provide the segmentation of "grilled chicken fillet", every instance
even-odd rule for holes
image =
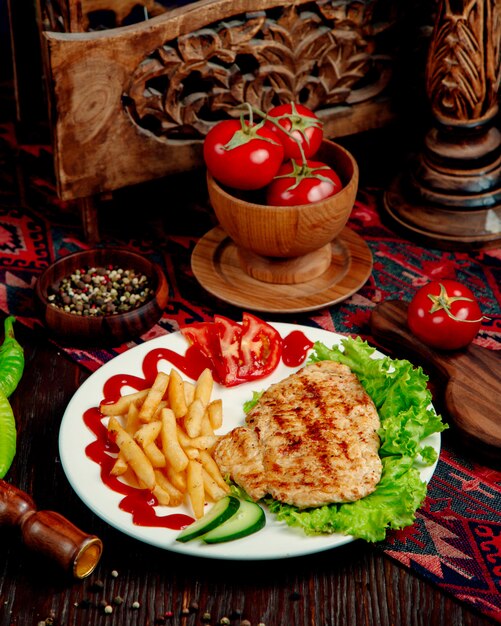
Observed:
[[[219,439],[214,450],[214,457],[223,475],[228,475],[256,501],[268,494],[279,501],[303,508],[319,506],[330,503],[355,501],[373,492],[381,478],[382,466],[378,451],[380,443],[377,433],[380,423],[375,406],[356,377],[347,366],[333,361],[321,361],[305,367],[280,382],[269,387],[246,417],[246,426],[238,427]]]

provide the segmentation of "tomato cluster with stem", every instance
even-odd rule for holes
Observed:
[[[265,198],[267,204],[282,206],[314,203],[337,193],[343,186],[339,176],[329,165],[312,159],[321,145],[323,138],[322,123],[313,111],[302,105],[294,103],[278,105],[266,113],[245,103],[244,107],[249,116],[249,121],[242,115],[240,120],[226,120],[218,123],[209,131],[204,142],[204,157],[208,170],[219,183],[235,189],[246,190],[266,189]],[[254,124],[253,113],[263,118],[260,122]]]

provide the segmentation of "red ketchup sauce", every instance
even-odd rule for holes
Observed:
[[[126,484],[110,473],[115,461],[114,454],[118,453],[118,448],[114,442],[109,439],[107,429],[102,422],[103,416],[97,406],[87,410],[83,416],[84,422],[95,436],[95,440],[85,448],[86,455],[101,467],[100,478],[107,487],[124,496],[118,507],[131,514],[133,523],[139,526],[162,527],[178,531],[195,520],[191,516],[181,514],[158,515],[154,507],[158,504],[155,496],[148,490],[138,488]],[[164,359],[195,381],[204,369],[211,366],[210,360],[195,346],[190,346],[184,356],[166,348],[157,348],[147,353],[142,364],[143,378],[134,375],[118,374],[111,377],[103,384],[103,404],[116,402],[121,396],[123,387],[129,387],[138,391],[151,387],[158,372],[158,363]],[[314,344],[300,330],[294,330],[283,340],[282,359],[285,365],[292,367],[300,365],[305,359],[308,351]]]
[[[292,367],[300,366],[306,358],[308,350],[314,346],[313,342],[306,337],[302,331],[294,330],[284,338],[282,348],[282,359],[285,365]]]
[[[131,486],[126,484],[110,473],[116,459],[112,454],[118,452],[118,448],[108,437],[108,431],[101,421],[103,417],[97,406],[86,411],[83,416],[84,423],[95,434],[96,440],[87,446],[85,452],[89,458],[101,467],[100,476],[104,484],[114,491],[125,496],[120,502],[119,508],[131,514],[133,523],[138,526],[161,527],[175,530],[179,530],[193,522],[195,518],[182,514],[157,515],[154,507],[158,504],[156,498],[147,490]],[[103,387],[103,403],[110,403],[115,401],[120,397],[122,388],[126,386],[139,390],[150,387],[156,375],[158,363],[161,359],[167,359],[167,350],[154,350],[147,354],[143,362],[144,379],[130,375],[116,375],[107,380]],[[180,355],[172,354],[181,359]]]

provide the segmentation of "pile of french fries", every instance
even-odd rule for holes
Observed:
[[[113,404],[100,404],[100,412],[109,418],[107,427],[111,440],[116,442],[119,452],[111,472],[114,476],[122,476],[127,483],[151,491],[160,505],[176,507],[185,502],[187,496],[194,515],[197,519],[203,516],[205,502],[215,502],[228,493],[229,489],[210,453],[217,439],[215,431],[221,427],[223,416],[221,399],[211,399],[214,381],[210,369],[204,370],[195,382],[184,380],[176,370],[172,369],[170,374],[159,372],[150,388],[122,396]]]

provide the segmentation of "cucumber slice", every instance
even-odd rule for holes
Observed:
[[[197,520],[182,530],[175,540],[182,542],[187,542],[206,533],[220,525],[236,513],[240,506],[239,500],[233,496],[225,496],[214,504],[214,506],[201,518]]]
[[[240,502],[240,508],[227,520],[203,536],[202,540],[209,544],[229,541],[244,537],[256,532],[264,527],[266,521],[264,511],[259,505],[254,502],[244,500]]]

